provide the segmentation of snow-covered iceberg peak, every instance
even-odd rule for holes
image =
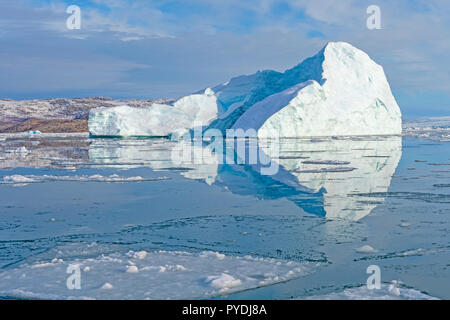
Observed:
[[[316,56],[311,59],[319,64],[314,68],[316,77],[319,72],[321,76],[304,83],[293,86],[259,101],[245,111],[234,124],[232,128],[257,129],[259,138],[268,138],[276,136],[283,137],[352,135],[383,135],[400,134],[402,129],[401,122],[401,112],[392,94],[382,67],[377,64],[364,52],[345,42],[333,42],[327,44]],[[302,66],[306,62],[310,64],[310,59],[285,73],[286,76]]]

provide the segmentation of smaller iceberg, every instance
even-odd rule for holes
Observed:
[[[219,110],[215,95],[212,90],[208,88],[201,94],[195,94],[184,97],[176,101],[173,105],[157,104],[153,104],[149,107],[145,108],[135,108],[124,105],[116,107],[104,107],[92,109],[89,116],[89,130],[92,135],[97,136],[167,136],[174,133],[181,135],[188,131],[196,126],[205,126],[209,125],[211,121],[217,117]]]

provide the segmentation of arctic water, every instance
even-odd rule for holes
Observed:
[[[177,142],[162,138],[138,139],[91,138],[82,134],[16,134],[0,136],[0,296],[4,299],[96,299],[313,299],[317,298],[346,299],[450,299],[450,144],[447,130],[445,135],[419,128],[414,134],[399,136],[317,138],[279,140],[279,171],[274,175],[264,175],[253,165],[217,163],[214,153],[205,146],[202,155],[208,162],[181,164],[173,162],[172,151]],[[382,288],[370,290],[366,287],[369,266],[379,267]],[[78,268],[80,289],[67,286],[74,269]]]

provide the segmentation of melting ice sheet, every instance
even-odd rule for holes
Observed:
[[[101,253],[103,249],[95,244],[84,246],[72,245],[51,250],[46,256],[55,255],[51,258],[37,261],[0,272],[0,296],[20,298],[55,299],[195,299],[208,298],[281,282],[306,275],[314,271],[315,264],[245,256],[229,256],[217,252],[207,251],[195,253],[180,251],[130,251],[123,253],[119,252]],[[66,271],[69,264],[78,266],[81,274],[81,290],[68,290],[66,282],[70,275]],[[74,255],[83,257],[73,259]]]

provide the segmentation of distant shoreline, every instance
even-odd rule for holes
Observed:
[[[161,104],[169,104],[176,100],[172,99],[157,99],[141,100],[137,99],[117,100],[106,97],[87,97],[85,98],[75,98],[71,99],[59,98],[27,100],[18,101],[6,99],[0,99],[0,133],[17,133],[31,131],[39,131],[43,133],[89,133],[88,124],[89,113],[91,109],[101,107],[114,107],[122,105],[127,105],[138,108],[146,108],[154,103]]]
[[[38,131],[44,133],[68,133],[89,132],[87,120],[54,119],[49,120],[35,119],[28,119],[28,120],[17,122],[0,122],[0,133],[18,133],[30,131]]]

